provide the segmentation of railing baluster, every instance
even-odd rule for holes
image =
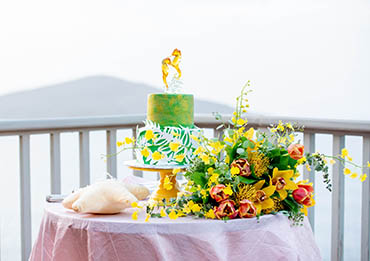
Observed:
[[[50,133],[50,170],[51,168],[50,177],[50,183],[51,181],[50,188],[51,194],[60,194],[61,192],[61,164],[60,143],[60,134],[57,132],[53,132],[55,133]]]
[[[214,129],[214,137],[220,140],[222,139],[223,129],[218,129],[214,128],[213,131]]]
[[[107,149],[106,147],[107,153],[107,171],[112,177],[117,178],[117,156],[115,155],[117,151],[117,147],[116,142],[117,144],[117,137],[116,139],[117,134],[117,130],[113,129],[112,130],[108,130],[106,131],[107,145]]]
[[[89,145],[89,131],[83,131],[79,132],[79,150],[80,170],[80,187],[83,187],[90,184],[90,167],[89,152],[90,154]]]
[[[32,236],[31,229],[31,195],[30,172],[30,135],[20,135],[19,138],[20,165],[20,196],[21,218],[21,252],[22,260],[27,260],[31,251]]]
[[[305,152],[314,153],[315,151],[315,133],[305,132],[304,133],[304,142]],[[315,208],[311,206],[308,210],[308,218],[310,222],[312,230],[314,231],[315,225]],[[304,168],[303,178],[305,179],[309,179],[314,185],[315,187],[315,174],[314,170],[308,171],[307,168]]]
[[[362,189],[362,207],[361,220],[362,218],[361,227],[361,260],[366,261],[370,260],[369,246],[370,242],[370,179],[370,173],[369,169],[364,169],[364,173],[368,176],[365,182],[363,182]],[[370,160],[370,136],[363,136],[363,165],[367,165]]]
[[[332,191],[332,211],[331,244],[331,260],[336,261],[343,261],[343,248],[344,216],[344,183],[343,166],[338,163],[333,165],[333,171],[332,182],[333,186]],[[337,155],[341,154],[341,150],[345,147],[345,136],[338,135],[334,134],[333,137],[333,155]]]
[[[133,170],[133,175],[139,177],[143,177],[143,171],[135,170]],[[132,131],[132,135],[135,139],[135,140],[137,139],[137,135],[136,128],[133,128]],[[136,155],[134,149],[132,152],[133,159],[136,159]],[[159,174],[157,178],[159,179]]]

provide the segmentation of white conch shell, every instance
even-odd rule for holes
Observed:
[[[130,207],[133,202],[137,201],[137,198],[131,193],[128,190],[123,183],[113,179],[101,181],[80,189],[70,195],[62,201],[63,206],[67,208],[72,209],[77,212],[86,213],[107,214],[111,214],[118,213],[122,210]]]

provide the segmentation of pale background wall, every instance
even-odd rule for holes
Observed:
[[[246,80],[252,80],[255,91],[252,101],[253,109],[258,111],[275,112],[282,114],[311,115],[323,117],[370,118],[368,99],[370,92],[370,48],[370,2],[365,0],[343,1],[320,0],[302,1],[291,0],[269,1],[124,1],[120,0],[94,1],[57,1],[43,0],[25,1],[0,1],[0,93],[11,92],[95,74],[108,74],[161,87],[160,61],[175,47],[182,49],[184,78],[187,89],[199,97],[232,104],[235,96]]]

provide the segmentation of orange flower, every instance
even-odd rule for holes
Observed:
[[[241,176],[247,177],[251,175],[252,173],[251,171],[249,162],[245,159],[237,159],[232,162],[230,166],[232,168],[239,168],[240,171],[239,174]]]
[[[224,191],[223,191],[226,187],[226,186],[222,184],[219,184],[214,186],[210,189],[210,193],[209,191],[211,197],[218,202],[222,201],[230,197],[229,196],[229,195],[224,193]]]
[[[230,200],[225,200],[220,203],[220,204],[215,210],[215,216],[219,219],[223,219],[221,218],[227,217],[231,219],[235,218],[238,214],[238,213],[235,209],[235,205],[234,201]]]
[[[241,218],[251,218],[256,216],[257,212],[256,208],[252,202],[249,200],[245,199],[239,202],[240,206],[238,211]]]
[[[298,189],[294,190],[292,194],[294,199],[299,203],[306,206],[312,206],[313,202],[312,195],[313,191],[313,187],[311,185],[299,184],[298,185]]]
[[[300,144],[290,144],[288,148],[288,152],[291,158],[295,160],[298,160],[302,158],[304,153],[304,145]]]

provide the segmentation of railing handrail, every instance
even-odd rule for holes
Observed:
[[[16,135],[21,132],[36,133],[59,131],[65,131],[79,129],[98,129],[121,128],[132,128],[143,122],[146,118],[146,114],[137,114],[133,115],[100,116],[88,117],[52,118],[34,119],[0,120],[0,136],[9,135]],[[354,135],[370,135],[370,121],[349,120],[329,119],[323,119],[288,117],[284,117],[251,113],[247,115],[249,123],[253,126],[262,127],[266,127],[271,124],[278,123],[280,120],[284,122],[298,123],[299,125],[304,126],[305,131],[310,131],[326,133],[350,133]],[[209,114],[195,114],[195,123],[200,127],[214,126],[215,124],[220,123],[215,117]],[[223,115],[223,121],[230,119],[231,115]]]

